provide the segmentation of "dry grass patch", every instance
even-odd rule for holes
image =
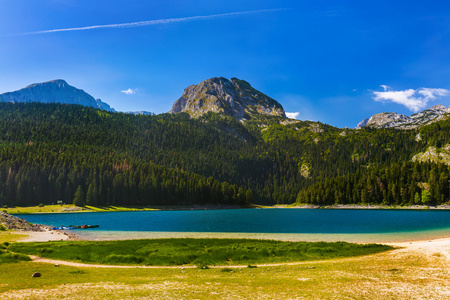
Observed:
[[[0,231],[0,243],[18,241],[26,237],[28,235],[15,232],[7,231]]]

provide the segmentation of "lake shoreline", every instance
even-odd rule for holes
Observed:
[[[388,210],[450,210],[450,204],[447,204],[435,206],[423,205],[401,206],[371,205],[348,204],[322,205],[300,204],[301,205],[286,204],[278,204],[273,206],[253,204],[248,206],[230,205],[184,205],[164,206],[142,207],[120,207],[116,206],[104,207],[94,207],[90,206],[84,207],[79,207],[72,205],[50,205],[42,207],[37,206],[31,207],[17,207],[4,209],[4,212],[13,215],[18,214],[65,213],[79,213],[102,212],[145,211],[172,211],[195,210],[215,210],[238,209],[317,209],[341,209],[364,210],[370,209],[381,210],[381,209]]]
[[[84,237],[76,233],[72,232],[52,230],[38,232],[20,231],[28,236],[18,241],[20,242],[41,242],[66,240],[83,241],[111,241],[141,239],[150,239],[197,238],[229,239],[230,238],[255,239],[259,240],[262,239],[297,242],[302,241],[311,242],[326,241],[330,242],[337,241],[345,241],[350,243],[365,244],[372,243],[389,245],[401,248],[418,248],[422,251],[428,252],[436,250],[436,247],[444,248],[450,251],[450,234],[442,236],[418,236],[417,238],[397,239],[395,238],[391,240],[374,236],[372,239],[364,239],[363,235],[354,236],[354,239],[346,239],[343,235],[335,234],[329,234],[335,236],[335,240],[322,239],[320,235],[315,235],[317,238],[294,238],[295,234],[263,234],[255,233],[251,234],[247,233],[206,233],[184,232],[141,232],[138,236],[128,232],[123,235],[117,235],[117,231],[107,238],[103,237],[95,238],[95,233],[89,238]],[[450,254],[447,256],[450,261]]]
[[[210,220],[211,224],[206,227],[202,226],[191,227],[187,224],[177,229],[166,227],[151,226],[146,228],[139,227],[140,231],[126,226],[112,227],[105,226],[106,230],[98,229],[55,231],[60,232],[72,240],[119,240],[142,239],[169,238],[231,238],[264,239],[292,241],[305,241],[309,242],[324,241],[331,242],[342,241],[358,243],[384,243],[422,241],[450,237],[450,232],[446,221],[447,226],[440,229],[428,229],[422,225],[413,225],[414,230],[396,230],[389,225],[389,230],[375,232],[360,230],[356,231],[334,230],[317,230],[313,228],[311,231],[303,230],[292,232],[286,229],[263,231],[264,223],[269,212],[268,208],[272,208],[274,213],[285,215],[297,215],[296,211],[285,208],[297,208],[304,209],[304,212],[297,211],[304,217],[307,209],[317,218],[317,213],[328,215],[338,213],[332,209],[327,212],[323,209],[319,209],[311,207],[296,207],[276,206],[276,207],[261,207],[262,211],[250,210],[241,210],[247,215],[259,216],[255,220],[262,220],[261,227],[249,228],[245,230],[228,227],[224,229],[214,228],[213,224],[223,223],[233,216],[242,214],[234,210],[219,212],[210,211],[205,215],[211,214],[217,216]],[[95,221],[91,218],[113,218],[116,214],[107,215],[101,214],[94,216],[90,214],[72,214],[72,216],[65,214],[59,214],[62,219],[56,224],[107,224]],[[54,233],[39,234],[34,232],[28,241],[36,241],[59,240]],[[416,206],[411,210],[423,210],[423,212],[400,212],[401,208],[391,209],[396,210],[403,215],[412,213],[418,215],[413,219],[417,224],[417,218],[431,213],[433,209],[425,209],[421,206]],[[447,214],[445,206],[435,209],[437,214],[433,213],[432,220],[446,218]],[[178,220],[179,212],[174,212],[175,215],[162,212],[158,213],[154,211],[152,221],[155,216],[163,215],[165,220]],[[360,212],[366,211],[363,215],[367,214],[371,208],[378,217],[382,210],[388,210],[379,206],[365,206]],[[360,206],[336,206],[334,210],[349,210],[346,212],[342,211],[345,215],[352,214],[350,210],[358,210]],[[53,224],[42,220],[37,213],[34,218],[29,214],[29,219],[25,216],[20,216],[36,223]],[[197,209],[189,209],[193,212],[186,211],[183,215],[206,216]],[[351,219],[355,226],[364,225],[367,217],[357,221],[352,217]],[[142,214],[135,215],[131,212],[125,212],[131,219],[139,218]],[[48,214],[47,218],[54,220],[58,214]],[[398,219],[393,219],[385,224],[396,223]],[[224,219],[215,219],[220,215],[228,216]],[[184,231],[187,227],[191,231]],[[293,223],[288,223],[291,228]],[[67,221],[63,215],[67,215]],[[286,209],[283,213],[281,209]],[[46,237],[37,237],[41,235]],[[81,217],[83,215],[87,218]]]
[[[258,208],[282,208],[305,209],[350,209],[359,210],[374,209],[397,210],[450,210],[450,204],[439,205],[435,206],[423,205],[401,206],[374,205],[364,205],[348,204],[322,205],[314,205],[305,204],[301,205],[278,205],[263,207],[255,207]]]

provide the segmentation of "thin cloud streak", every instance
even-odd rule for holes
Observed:
[[[57,29],[39,31],[17,34],[20,35],[31,35],[53,33],[60,32],[77,31],[99,29],[124,28],[128,28],[139,27],[164,24],[183,22],[199,20],[211,19],[223,17],[250,14],[251,14],[280,11],[284,10],[288,10],[288,8],[281,8],[277,9],[271,9],[250,11],[227,13],[223,14],[219,14],[204,16],[198,16],[178,18],[163,19],[137,22],[117,24],[101,25],[82,27],[71,28]]]

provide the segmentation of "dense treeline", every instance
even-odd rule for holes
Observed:
[[[442,204],[448,201],[450,188],[449,183],[450,171],[450,167],[442,164],[410,162],[396,163],[389,166],[377,167],[372,167],[367,170],[361,169],[354,173],[332,178],[326,178],[300,191],[297,197],[297,203],[322,205],[345,204],[372,204],[395,205],[437,205]]]
[[[112,113],[75,105],[28,103],[0,103],[0,203],[10,205],[48,203],[61,199],[68,202],[81,198],[100,204],[144,205],[202,203],[243,203],[255,201],[259,203],[294,203],[302,193],[314,194],[320,185],[343,178],[361,176],[372,170],[383,170],[397,163],[410,162],[413,154],[423,151],[429,146],[440,146],[450,143],[450,123],[444,120],[417,130],[367,129],[359,130],[339,129],[323,124],[311,122],[297,122],[281,125],[278,117],[267,117],[253,120],[244,124],[232,118],[210,113],[198,119],[190,119],[187,114],[166,114],[155,116],[138,116],[119,113]],[[413,177],[407,179],[408,183],[419,188],[414,194],[430,190]],[[369,201],[383,202],[385,197]]]
[[[86,204],[96,206],[115,205],[140,206],[194,204],[226,204],[245,205],[254,201],[251,190],[246,191],[241,187],[223,182],[219,182],[211,177],[207,178],[199,175],[159,166],[149,163],[139,163],[125,160],[116,163],[101,161],[101,157],[91,157],[87,159],[78,156],[76,150],[72,155],[56,156],[42,149],[29,145],[19,150],[14,146],[2,153],[0,165],[0,205],[18,206],[56,203],[59,199],[69,204],[73,202],[81,207]]]

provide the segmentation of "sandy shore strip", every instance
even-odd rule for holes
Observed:
[[[287,241],[297,242],[301,241],[312,242],[317,242],[321,241],[330,242],[335,242],[342,241],[354,243],[394,243],[431,240],[431,239],[450,238],[450,228],[444,228],[446,229],[425,231],[407,232],[379,233],[360,233],[356,234],[344,233],[262,233],[236,232],[177,232],[143,231],[115,231],[93,230],[74,230],[73,233],[77,235],[82,240],[98,241],[117,240],[148,239],[183,238],[192,238],[243,239],[257,239]]]
[[[419,252],[428,256],[445,257],[450,264],[450,238],[444,238],[440,239],[435,239],[422,241],[418,241],[395,243],[385,243],[395,247],[401,247],[400,251],[406,252],[411,251]]]
[[[33,231],[21,231],[19,232],[25,234],[28,236],[20,240],[20,242],[41,242],[54,241],[63,240],[76,239],[70,234],[61,231],[49,230],[49,229],[41,232]]]

